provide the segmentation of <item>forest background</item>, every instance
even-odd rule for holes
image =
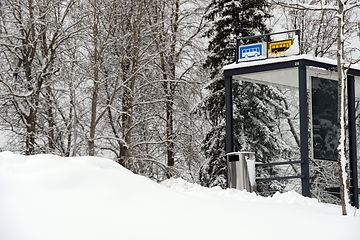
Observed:
[[[53,154],[63,156],[97,156],[108,157],[134,172],[158,181],[173,177],[180,177],[192,182],[198,182],[205,186],[224,186],[226,182],[224,96],[220,67],[235,60],[235,39],[240,37],[292,29],[301,29],[301,52],[310,55],[335,59],[337,49],[336,45],[337,23],[334,12],[290,9],[259,0],[226,1],[156,0],[4,0],[0,2],[0,111],[1,151],[10,151],[29,155],[38,154]],[[235,99],[236,109],[238,149],[256,151],[258,161],[264,162],[295,159],[299,156],[297,91],[252,84],[239,83],[234,88],[243,98]],[[338,186],[336,163],[311,160],[311,187],[313,195],[323,201],[334,202],[339,201],[327,193],[324,188]],[[359,60],[359,40],[360,36],[359,9],[353,9],[346,17],[346,32],[348,60]],[[260,186],[260,194],[267,195],[290,189],[299,190],[299,183],[295,180],[288,182],[273,181]],[[300,171],[296,166],[284,169],[275,167],[260,172],[261,177]],[[273,139],[280,139],[274,145]]]

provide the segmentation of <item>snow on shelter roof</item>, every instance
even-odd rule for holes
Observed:
[[[317,57],[312,56],[304,54],[300,54],[302,55],[297,55],[282,57],[272,58],[257,60],[247,61],[243,61],[238,63],[234,63],[226,65],[223,68],[224,71],[239,68],[243,68],[257,66],[261,65],[274,64],[279,63],[277,64],[285,63],[291,61],[295,61],[304,60],[321,63],[335,66],[337,65],[337,61],[332,59]],[[358,65],[352,65],[351,68],[352,69],[359,71],[358,76],[360,76],[360,64],[356,64]],[[298,66],[293,66],[296,67]]]
[[[313,76],[324,78],[337,81],[338,77],[336,71],[337,61],[332,59],[323,58],[310,56],[311,55],[294,55],[292,56],[282,57],[248,61],[242,61],[238,63],[234,63],[224,66],[223,69],[225,77],[231,77],[235,79],[269,85],[291,88],[298,88],[298,67],[306,67],[307,71],[307,79],[310,83],[309,79]],[[360,64],[355,65],[351,65],[348,74],[354,76],[355,80],[355,94],[356,99],[360,99]],[[309,89],[311,84],[307,84]]]

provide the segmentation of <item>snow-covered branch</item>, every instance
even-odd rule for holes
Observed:
[[[307,3],[299,3],[298,1],[294,2],[295,1],[276,0],[271,0],[272,3],[278,5],[288,8],[290,8],[300,10],[322,11],[327,10],[333,11],[337,11],[337,6],[333,5],[331,5],[323,4],[323,1],[318,2],[310,1]]]

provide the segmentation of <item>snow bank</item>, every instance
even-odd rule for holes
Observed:
[[[132,173],[111,160],[92,157],[83,157],[65,158],[48,155],[24,156],[3,151],[0,155],[0,239],[12,240],[73,239],[85,240],[98,239],[125,239],[129,240],[136,239],[197,239],[332,239],[359,239],[360,216],[343,217],[339,206],[321,204],[313,199],[305,198],[294,192],[283,194],[278,193],[268,198],[260,197],[253,193],[231,189],[207,188],[179,179],[171,179],[159,184],[141,176]]]

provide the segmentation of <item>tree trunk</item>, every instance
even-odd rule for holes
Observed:
[[[124,92],[122,102],[123,105],[122,110],[121,121],[122,119],[122,129],[124,140],[126,144],[122,144],[120,151],[120,159],[121,163],[119,163],[129,169],[130,167],[131,169],[130,158],[130,150],[128,147],[131,143],[131,137],[132,115],[132,109],[131,105],[133,100],[132,99],[131,94],[133,93],[129,91],[129,89],[124,88]],[[131,86],[128,87],[131,89]]]
[[[97,109],[98,89],[98,83],[95,79],[94,83],[92,96],[91,107],[91,113],[90,126],[90,130],[88,142],[89,156],[94,156],[95,154],[95,142],[96,122],[96,115]],[[96,69],[95,72],[97,72]]]
[[[89,129],[90,133],[89,132],[88,146],[89,156],[94,156],[95,154],[95,141],[96,123],[97,109],[98,99],[99,77],[99,64],[98,39],[98,25],[99,17],[97,13],[97,1],[95,1],[94,4],[94,11],[95,11],[93,19],[93,32],[94,42],[93,73],[93,85],[94,83],[93,88],[91,102],[91,110],[90,125]]]
[[[34,110],[32,109],[31,108],[30,113],[26,120],[27,120],[27,125],[26,146],[25,155],[30,155],[34,154],[35,150],[35,137],[36,123],[35,125],[36,119],[36,114]]]
[[[338,24],[337,47],[337,60],[338,82],[338,142],[338,162],[339,172],[340,188],[340,192],[342,211],[342,215],[347,215],[347,208],[349,204],[349,184],[348,165],[348,161],[346,155],[346,145],[345,122],[345,102],[346,94],[345,96],[346,82],[347,77],[344,62],[344,22],[344,7],[343,2],[340,0],[338,2]]]
[[[174,136],[173,129],[173,105],[173,100],[170,98],[168,98],[168,100],[166,104],[166,123],[167,147],[167,166],[173,167],[174,165],[174,143],[173,134]]]
[[[47,108],[47,112],[48,130],[48,146],[51,151],[54,151],[55,149],[55,124],[53,110],[53,102],[51,98],[51,91],[50,87],[47,87],[47,96],[46,94],[47,100],[47,104],[48,104]]]

